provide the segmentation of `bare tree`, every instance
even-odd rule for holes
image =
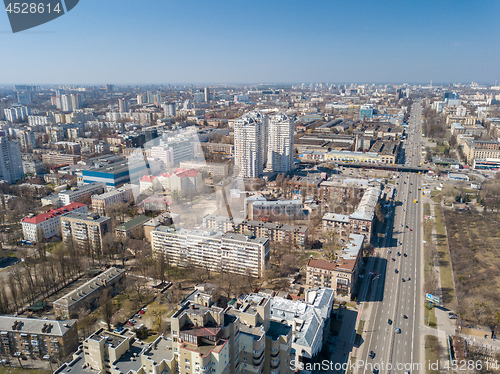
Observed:
[[[114,307],[111,296],[108,291],[109,290],[105,289],[102,294],[99,301],[100,306],[99,310],[101,315],[107,325],[109,331],[111,331],[111,320],[114,313]]]

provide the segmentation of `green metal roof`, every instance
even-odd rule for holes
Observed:
[[[129,221],[124,223],[116,228],[116,230],[127,231],[132,228],[145,222],[151,219],[151,218],[144,215],[141,215]]]

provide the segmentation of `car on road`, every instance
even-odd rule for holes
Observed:
[[[370,351],[369,357],[372,359],[376,356],[375,355],[374,351]]]
[[[397,252],[397,255],[400,256],[401,256],[400,252]]]
[[[392,325],[392,322],[394,322],[390,319],[388,319],[388,324],[391,325]]]
[[[395,273],[398,274],[398,269],[395,269]]]
[[[412,231],[411,227],[409,230]]]
[[[397,327],[396,329],[396,333],[399,334],[401,334],[401,329]]]
[[[374,368],[373,370],[373,374],[379,374],[379,369],[378,368]]]
[[[411,280],[410,277],[407,277],[407,281],[410,281]]]
[[[403,282],[405,282],[405,278],[403,276],[402,281]]]
[[[404,255],[402,256],[407,257],[407,254],[405,253],[402,254]]]
[[[395,258],[392,258],[392,262],[395,262]]]

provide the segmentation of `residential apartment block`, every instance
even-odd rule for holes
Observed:
[[[119,286],[125,275],[125,270],[112,267],[105,271],[79,287],[57,300],[53,302],[53,306],[56,316],[59,316],[63,318],[68,318],[75,315],[81,308],[88,308],[92,309],[98,306],[98,301],[101,296],[103,291],[107,288],[112,291],[111,294],[115,294],[119,287]]]
[[[292,336],[291,327],[279,321],[271,321],[271,302],[267,297],[259,300],[246,299],[244,304],[223,309],[214,305],[209,295],[196,291],[182,303],[181,308],[175,312],[171,319],[171,327],[174,352],[178,352],[179,364],[179,373],[284,373],[291,373],[290,365]]]
[[[209,174],[213,177],[226,177],[229,172],[229,164],[217,163],[196,162],[192,161],[181,161],[180,164],[180,168],[189,169],[193,169],[197,170],[201,172],[205,172]]]
[[[111,218],[107,217],[102,217],[97,214],[68,213],[69,214],[61,218],[61,229],[63,241],[66,246],[74,246],[79,250],[83,251],[93,257],[101,255],[103,248],[103,239],[107,233],[111,232]]]
[[[263,135],[268,137],[267,142],[267,165],[266,170],[284,173],[290,172],[294,167],[293,157],[294,155],[294,122],[293,118],[288,116],[283,113],[272,115],[270,115],[268,121],[268,133]]]
[[[253,111],[234,121],[235,163],[235,168],[240,177],[249,178],[257,178],[262,176],[264,166],[267,160],[267,127],[268,117],[257,111]]]
[[[336,293],[350,299],[355,289],[363,256],[362,251],[365,238],[363,235],[353,234],[349,234],[349,241],[342,249],[337,260],[333,262],[317,259],[309,259],[306,269],[306,285],[310,287],[328,287],[334,289]]]
[[[56,165],[67,164],[72,165],[76,164],[81,160],[81,156],[79,155],[66,154],[58,153],[46,153],[42,154],[42,162],[45,164],[52,165]]]
[[[339,233],[342,237],[346,237],[352,233],[365,235],[369,241],[373,232],[373,223],[375,216],[375,209],[381,193],[380,186],[375,186],[366,189],[355,211],[349,215],[330,213],[326,213],[323,217],[322,223],[323,231],[333,230]]]
[[[62,204],[65,205],[69,204],[71,202],[78,202],[82,200],[86,201],[90,199],[92,195],[97,194],[103,193],[106,189],[106,185],[101,182],[95,182],[88,184],[84,185],[73,190],[67,190],[59,193],[59,198]]]
[[[307,226],[299,226],[287,225],[280,223],[271,223],[259,221],[248,220],[230,219],[230,217],[223,216],[219,216],[208,214],[203,219],[203,227],[207,229],[211,229],[223,232],[238,232],[247,235],[254,235],[260,237],[264,237],[276,242],[284,242],[299,246],[303,246],[307,240],[308,230]]]
[[[24,236],[24,239],[35,242],[40,240],[41,234],[45,240],[57,235],[61,234],[61,225],[60,218],[72,212],[86,214],[87,212],[87,205],[73,202],[58,209],[51,209],[46,212],[36,216],[23,218],[21,222]]]
[[[128,202],[134,199],[134,195],[139,195],[138,187],[130,184],[126,184],[121,187],[102,194],[96,194],[91,196],[92,204],[92,211],[100,215],[106,215],[108,209],[113,205],[119,202]]]
[[[0,351],[2,355],[25,358],[40,359],[62,359],[76,350],[79,343],[78,339],[77,320],[46,320],[13,316],[0,316]]]
[[[247,296],[242,302],[238,301],[232,307],[244,310],[248,302],[260,304],[264,298],[270,301],[270,321],[283,323],[291,327],[292,331],[292,339],[290,359],[295,361],[296,367],[313,362],[317,359],[325,341],[328,337],[330,332],[330,318],[334,302],[334,290],[330,288],[319,287],[305,290],[305,300],[290,300],[285,296],[278,296],[273,292],[269,293],[261,292]],[[287,365],[290,365],[290,361],[287,361]]]
[[[19,141],[12,141],[4,136],[0,136],[0,180],[3,180],[10,184],[12,184],[24,177],[23,165]]]
[[[226,271],[232,273],[262,277],[269,266],[270,253],[269,244],[269,239],[260,237],[248,236],[235,233],[222,233],[214,231],[178,229],[172,227],[160,226],[151,231],[151,240],[153,253],[155,257],[161,254],[167,256],[172,265],[183,266],[192,266],[206,269],[217,272]]]
[[[54,374],[69,374],[73,372],[84,374],[101,373],[118,374],[123,373],[146,374],[156,373],[173,374],[247,374],[251,373],[282,374],[292,374],[290,363],[292,355],[292,327],[271,317],[271,299],[255,296],[236,306],[224,309],[215,305],[210,295],[195,291],[180,303],[181,307],[171,316],[171,332],[169,336],[160,336],[153,343],[145,344],[135,340],[135,334],[126,329],[121,333],[110,332],[100,329],[85,340],[80,350],[74,354],[73,360],[56,370]]]

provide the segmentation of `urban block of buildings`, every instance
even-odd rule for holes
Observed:
[[[15,316],[0,316],[0,353],[4,356],[19,357],[25,359],[61,359],[67,356],[76,350],[79,344],[78,337],[77,320],[48,320]]]
[[[23,231],[24,239],[29,241],[36,242],[42,239],[49,239],[57,235],[61,234],[61,223],[60,218],[72,212],[86,214],[87,212],[87,205],[73,202],[69,204],[55,209],[51,209],[46,212],[36,216],[23,218],[21,222]]]
[[[335,290],[336,294],[344,297],[350,300],[356,287],[359,272],[363,256],[363,246],[365,239],[364,235],[350,234],[348,243],[342,249],[336,261],[332,262],[320,259],[309,258],[306,269],[306,285],[310,287],[327,287]]]

